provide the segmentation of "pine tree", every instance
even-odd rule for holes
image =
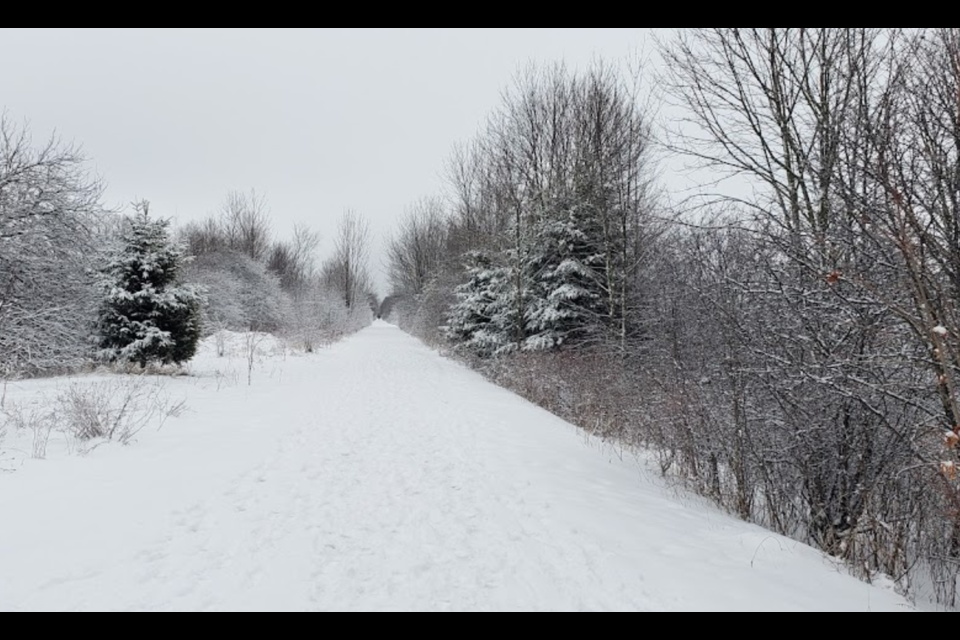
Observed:
[[[178,284],[178,274],[185,261],[184,249],[169,238],[169,221],[149,218],[147,203],[141,203],[123,235],[121,248],[104,270],[106,294],[99,318],[99,346],[103,357],[110,361],[135,362],[144,368],[148,362],[181,363],[190,360],[196,351],[200,335],[200,294],[193,286]]]

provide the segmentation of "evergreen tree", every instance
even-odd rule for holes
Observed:
[[[527,267],[530,275],[532,301],[527,314],[526,323],[528,335],[524,343],[525,350],[546,350],[583,342],[598,334],[601,329],[600,319],[603,314],[603,290],[604,256],[600,247],[602,229],[588,202],[563,206],[556,216],[541,223]]]
[[[444,335],[453,342],[480,355],[490,355],[510,349],[511,337],[509,316],[512,309],[509,291],[509,271],[502,267],[494,265],[489,256],[482,252],[475,251],[467,254],[469,280],[455,289],[458,302],[451,307],[447,323],[443,328]]]
[[[149,219],[147,203],[142,203],[122,236],[122,247],[105,268],[106,295],[99,317],[99,345],[102,356],[111,361],[135,362],[145,367],[148,362],[183,363],[195,355],[200,334],[200,294],[193,286],[178,284],[179,272],[185,261],[183,248],[170,240],[167,220]]]

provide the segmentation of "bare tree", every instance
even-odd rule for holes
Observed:
[[[949,576],[939,584],[954,584],[960,540],[953,456],[937,455],[938,442],[946,430],[948,443],[958,440],[954,335],[958,327],[949,264],[954,260],[951,191],[955,165],[956,63],[949,30],[908,38],[895,30],[847,29],[701,29],[684,31],[665,49],[668,86],[688,116],[674,147],[708,168],[741,180],[739,187],[705,195],[707,203],[722,201],[742,209],[732,225],[742,228],[755,255],[749,271],[716,271],[732,248],[691,256],[712,279],[699,295],[715,304],[718,324],[728,326],[736,348],[718,378],[740,384],[738,394],[699,393],[717,407],[734,402],[736,416],[763,415],[763,430],[750,430],[751,476],[762,482],[765,514],[775,527],[846,558],[868,576],[875,570],[895,576],[906,589],[918,564]],[[730,286],[749,304],[734,315],[719,294]],[[950,587],[938,595],[952,602],[956,590]]]
[[[26,128],[16,128],[5,116],[0,119],[0,371],[8,373],[27,370],[35,372],[73,366],[88,358],[86,338],[89,334],[89,323],[96,304],[91,267],[98,256],[93,246],[91,231],[101,210],[102,185],[87,169],[84,157],[78,148],[63,143],[55,136],[36,146]]]
[[[368,268],[369,251],[371,238],[368,224],[360,215],[348,210],[341,217],[335,239],[334,254],[326,263],[323,270],[323,278],[326,283],[339,293],[347,309],[353,309],[356,305],[365,303],[365,294],[369,291],[371,284]]]
[[[701,190],[668,216],[658,209],[649,117],[631,86],[603,64],[577,75],[555,66],[522,72],[476,141],[457,148],[450,162],[448,204],[444,225],[407,217],[391,246],[390,268],[396,294],[381,306],[402,326],[425,338],[478,346],[466,357],[493,378],[598,435],[652,448],[662,468],[741,516],[841,556],[863,578],[891,575],[903,591],[929,584],[942,602],[955,603],[960,548],[960,194],[960,30],[740,29],[686,29],[664,44],[661,84],[683,117],[665,146],[700,168]],[[436,248],[437,258],[420,259],[423,245]],[[436,229],[436,245],[425,241],[424,226]]]
[[[602,284],[606,305],[604,323],[607,327],[608,335],[624,355],[642,335],[640,307],[643,303],[641,281],[657,236],[663,232],[663,226],[656,219],[655,183],[658,176],[653,160],[653,139],[649,116],[636,86],[629,85],[619,78],[614,67],[597,62],[577,85],[575,95],[575,147],[578,151],[576,173],[580,191],[577,199],[589,199],[599,218],[602,235],[600,246],[603,256]]]
[[[283,289],[295,295],[315,274],[315,265],[316,251],[320,242],[320,235],[303,224],[297,224],[294,228],[292,240],[288,241],[279,241],[273,244],[267,258],[267,267],[279,277]]]
[[[387,249],[387,258],[391,284],[394,294],[419,296],[424,290],[430,277],[438,271],[444,258],[446,239],[445,211],[440,201],[435,199],[423,199],[408,209]]]
[[[270,228],[268,208],[264,197],[252,190],[247,194],[235,191],[229,193],[221,208],[220,215],[220,222],[232,249],[239,251],[255,261],[265,261],[270,247]]]

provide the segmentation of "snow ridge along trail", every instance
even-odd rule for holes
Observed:
[[[605,454],[570,425],[440,356],[390,325],[380,322],[315,356],[276,358],[259,363],[252,385],[221,386],[210,373],[225,362],[205,355],[195,366],[196,378],[169,380],[170,390],[186,397],[190,412],[129,447],[105,446],[84,457],[66,456],[27,462],[15,473],[0,474],[0,610],[905,610],[911,608],[895,593],[856,581],[812,549],[735,520],[692,498],[679,497],[638,464]],[[34,394],[33,383],[23,383],[10,393]]]

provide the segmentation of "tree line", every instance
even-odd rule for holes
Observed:
[[[370,322],[377,304],[368,270],[369,228],[361,216],[350,211],[342,215],[332,254],[318,263],[319,235],[306,226],[297,226],[288,240],[274,238],[266,199],[254,192],[228,194],[220,211],[204,221],[173,230],[165,219],[152,215],[146,202],[135,203],[132,216],[108,209],[103,204],[104,187],[80,149],[53,137],[37,144],[26,126],[16,126],[5,116],[0,119],[0,377],[34,376],[82,370],[99,362],[185,362],[193,356],[199,338],[221,330],[272,332],[284,336],[308,351]]]
[[[453,150],[445,192],[410,205],[388,248],[392,292],[381,309],[403,327],[433,343],[447,346],[494,378],[598,435],[654,451],[663,469],[740,516],[823,549],[867,579],[890,575],[902,591],[955,605],[960,564],[960,488],[957,478],[960,413],[956,393],[960,353],[960,35],[958,29],[684,29],[658,43],[660,63],[651,75],[663,108],[654,113],[633,76],[601,62],[577,73],[560,65],[532,67],[519,74],[477,137]],[[701,184],[695,191],[670,193],[660,172],[673,157],[688,162]]]
[[[261,331],[286,336],[308,351],[368,324],[378,304],[369,272],[370,231],[366,221],[355,212],[347,211],[340,217],[332,254],[319,264],[316,257],[321,236],[305,225],[295,225],[291,238],[285,240],[273,238],[267,201],[255,192],[230,192],[217,213],[200,222],[188,223],[179,233],[192,260],[185,270],[185,279],[203,286],[206,292],[203,323],[212,330]]]

